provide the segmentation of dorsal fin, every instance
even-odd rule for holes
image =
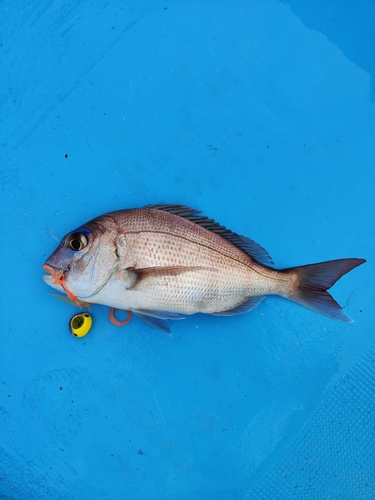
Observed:
[[[183,205],[155,204],[157,205],[146,205],[145,208],[163,211],[182,217],[204,228],[221,236],[242,250],[254,259],[257,263],[268,265],[273,264],[271,257],[265,249],[249,238],[237,234],[226,228],[215,221],[214,220],[202,215],[200,211]]]

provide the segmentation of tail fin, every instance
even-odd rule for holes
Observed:
[[[329,261],[315,264],[291,268],[284,270],[287,272],[293,274],[297,277],[294,290],[288,298],[310,309],[319,313],[330,317],[336,320],[349,323],[354,321],[341,309],[341,307],[326,290],[330,288],[337,280],[354,268],[366,262],[364,259],[349,258]]]

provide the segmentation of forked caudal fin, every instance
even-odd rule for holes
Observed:
[[[286,269],[285,272],[294,274],[297,278],[294,289],[291,293],[288,298],[310,309],[319,313],[330,317],[336,320],[349,323],[353,321],[342,309],[327,291],[337,280],[354,268],[366,262],[364,259],[349,258],[329,261],[315,264]]]

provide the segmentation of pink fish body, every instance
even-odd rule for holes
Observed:
[[[43,266],[50,274],[43,276],[45,282],[54,288],[66,293],[72,301],[100,304],[114,308],[132,311],[154,327],[169,332],[167,320],[197,313],[220,315],[232,315],[244,313],[256,307],[266,295],[279,295],[340,321],[348,322],[352,321],[327,291],[341,276],[366,261],[362,259],[343,259],[280,270],[270,267],[271,259],[266,251],[253,241],[230,231],[192,209],[181,205],[155,205],[137,209],[122,210],[105,214],[68,233]]]

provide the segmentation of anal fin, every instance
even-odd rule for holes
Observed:
[[[221,316],[232,316],[246,313],[256,308],[262,301],[265,297],[266,296],[255,296],[246,302],[235,308],[230,310],[214,313],[212,313],[212,315]]]
[[[177,313],[165,311],[160,311],[138,310],[131,311],[138,317],[145,322],[155,329],[163,331],[167,333],[172,333],[167,320],[176,320],[185,319],[183,316]]]

